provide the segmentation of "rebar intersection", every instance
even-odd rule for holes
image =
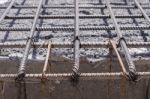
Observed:
[[[80,76],[93,78],[98,77],[103,78],[106,76],[121,76],[125,73],[129,78],[129,79],[133,81],[137,80],[137,76],[139,76],[150,75],[150,73],[148,72],[141,73],[136,71],[136,67],[133,62],[127,47],[138,47],[136,48],[143,47],[150,47],[150,42],[127,42],[123,36],[122,35],[121,31],[126,30],[150,30],[150,26],[119,26],[116,19],[119,18],[143,18],[147,20],[150,24],[149,14],[148,16],[145,12],[144,9],[149,9],[149,7],[147,6],[141,6],[138,2],[137,0],[133,0],[135,5],[135,6],[130,5],[126,6],[111,6],[109,0],[105,0],[106,4],[102,5],[92,6],[80,6],[78,0],[74,0],[74,5],[72,6],[55,6],[45,5],[43,4],[44,0],[39,0],[39,5],[35,6],[27,5],[16,5],[14,4],[15,0],[12,0],[8,7],[0,7],[0,8],[5,9],[6,9],[0,18],[0,22],[5,19],[5,20],[14,19],[33,19],[33,23],[31,28],[29,27],[0,27],[0,31],[30,31],[30,35],[28,36],[26,44],[22,43],[0,43],[1,48],[25,48],[25,51],[19,67],[18,74],[0,74],[0,78],[17,78],[17,80],[21,81],[25,78],[29,77],[30,78],[34,77],[38,78],[43,76],[40,74],[26,74],[26,64],[28,60],[28,57],[30,49],[31,49],[35,31],[54,31],[52,30],[59,31],[73,31],[74,33],[74,40],[71,42],[51,42],[51,47],[50,47],[49,43],[45,43],[42,47],[46,48],[48,45],[50,48],[71,48],[73,45],[74,51],[74,59],[73,70],[72,68],[73,73],[65,74],[48,74],[44,73],[45,76],[50,78],[65,77],[63,78],[73,76],[73,78],[77,79],[78,78],[75,78]],[[81,42],[80,39],[79,34],[80,36],[80,31],[87,31],[90,30],[115,30],[117,34],[118,40],[119,41],[115,44],[121,45],[120,46],[124,52],[125,57],[128,64],[129,71],[125,71],[123,68],[123,72],[117,73],[79,73],[80,68],[80,48],[108,48],[112,47],[113,43],[107,42]],[[37,27],[37,21],[40,19],[74,19],[74,27]],[[79,19],[86,19],[84,18],[91,19],[96,18],[100,18],[111,19],[113,22],[113,26],[79,26]],[[43,8],[51,9],[60,8],[74,8],[74,14],[76,15],[41,15],[40,13]],[[110,15],[79,15],[79,8],[83,8],[108,9],[110,13]],[[17,8],[21,8],[25,9],[32,8],[37,9],[36,12],[35,16],[30,15],[20,16],[13,16],[7,15],[10,10],[12,9],[16,9]],[[142,15],[119,15],[115,16],[112,10],[114,8],[129,8],[138,9],[141,11]],[[38,43],[35,43],[34,46],[39,46],[42,44]],[[114,48],[117,53],[117,50],[114,46]],[[45,67],[47,66],[47,62],[46,61]],[[111,40],[114,42],[112,38]],[[48,57],[45,59],[48,61],[47,59]],[[46,71],[45,68],[44,71]]]

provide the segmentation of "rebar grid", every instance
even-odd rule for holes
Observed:
[[[42,78],[43,76],[42,74],[25,74],[26,64],[28,60],[28,55],[31,48],[32,47],[38,47],[42,45],[43,45],[42,48],[46,48],[50,44],[46,43],[36,43],[32,44],[35,32],[38,31],[73,31],[74,33],[74,40],[71,42],[51,42],[51,48],[74,48],[74,56],[73,73],[55,74],[45,74],[44,76],[50,79],[56,78],[64,79],[69,77],[73,74],[80,76],[81,79],[87,78],[94,79],[107,79],[114,78],[118,78],[125,75],[121,72],[117,73],[83,73],[79,74],[80,56],[80,48],[112,48],[112,46],[110,42],[90,42],[92,41],[86,42],[80,42],[80,31],[102,30],[115,30],[117,34],[118,38],[118,42],[114,42],[119,46],[120,45],[124,52],[125,57],[129,67],[129,72],[127,72],[127,74],[132,80],[136,80],[136,75],[149,77],[150,76],[150,72],[137,72],[136,74],[136,69],[129,53],[128,48],[139,48],[143,47],[147,48],[150,47],[150,42],[126,42],[121,32],[123,30],[150,30],[150,26],[144,25],[146,26],[121,26],[117,23],[116,19],[121,18],[143,18],[147,20],[150,24],[149,14],[148,16],[144,11],[144,9],[150,9],[150,7],[148,6],[141,6],[138,2],[137,0],[133,0],[135,4],[129,5],[122,5],[112,6],[109,0],[105,0],[107,4],[91,6],[85,5],[79,5],[79,1],[78,0],[74,0],[74,5],[67,5],[63,6],[59,5],[45,5],[43,4],[44,0],[40,0],[38,5],[18,5],[14,4],[16,0],[12,0],[8,7],[4,6],[1,6],[0,9],[6,9],[0,18],[0,22],[1,22],[5,19],[33,19],[33,23],[31,28],[29,27],[0,27],[0,31],[30,31],[30,34],[27,40],[27,43],[0,43],[0,47],[5,48],[25,48],[24,56],[23,57],[19,67],[18,74],[0,74],[0,79],[8,78],[12,78],[12,79],[16,78],[20,81],[24,79],[24,77],[27,78]],[[37,21],[40,19],[74,19],[74,25],[72,28],[71,26],[65,27],[37,27]],[[109,19],[113,20],[113,26],[79,26],[79,19]],[[48,9],[63,9],[61,8],[68,9],[74,9],[75,13],[75,15],[42,15],[41,16],[40,11],[45,8]],[[98,9],[108,9],[110,13],[110,15],[79,15],[79,9],[89,9],[87,8]],[[24,15],[26,16],[18,15],[7,15],[10,10],[13,9],[19,9],[17,8],[26,9],[37,9],[35,16],[33,15]],[[143,14],[135,15],[114,15],[112,9],[119,9],[123,9],[127,8],[132,9],[139,9],[142,13]]]

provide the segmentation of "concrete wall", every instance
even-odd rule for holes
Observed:
[[[26,89],[23,88],[24,85],[22,83],[22,89],[19,90],[18,85],[12,82],[5,82],[4,90],[5,88],[5,90],[3,94],[5,97],[4,99],[25,99],[24,94],[25,89],[26,91],[27,99],[150,99],[150,93],[149,91],[150,83],[149,79],[142,79],[136,83],[120,80],[108,80],[104,79],[104,80],[79,81],[79,83],[75,88],[71,85],[70,81],[58,81],[60,80],[46,82],[45,87],[44,85],[43,89],[45,89],[45,93],[42,89],[42,84],[38,82],[33,82],[31,81],[26,84]],[[95,63],[90,63],[86,61],[82,62],[80,68],[81,68],[80,72],[106,72],[110,71],[110,68],[108,64],[109,60],[99,62]],[[0,73],[16,73],[19,63],[19,61],[5,59],[7,60],[0,61]],[[51,68],[51,72],[69,72],[71,71],[72,63],[64,62],[57,62],[53,61],[52,64]],[[43,65],[43,62],[31,61],[29,61],[27,69],[27,73],[41,73]],[[150,70],[148,61],[138,61],[137,60],[136,65],[138,71],[148,71]],[[120,71],[120,68],[116,61],[113,61],[112,64],[111,70],[114,71]],[[3,99],[2,95],[2,93],[1,92],[0,99]],[[1,90],[3,86],[0,86]],[[124,96],[121,98],[122,94]],[[46,96],[45,98],[42,96]]]

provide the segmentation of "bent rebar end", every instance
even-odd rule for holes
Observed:
[[[77,86],[77,85],[79,82],[80,73],[73,72],[73,73],[70,80],[71,80],[71,82],[73,86]]]
[[[23,81],[25,76],[25,72],[24,71],[20,71],[15,79],[17,81]]]

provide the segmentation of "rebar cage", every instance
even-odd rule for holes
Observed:
[[[47,4],[48,0],[39,0],[33,5],[26,4],[27,0],[23,0],[17,4],[16,0],[11,0],[10,4],[2,5],[0,7],[2,13],[0,17],[0,23],[2,23],[0,27],[0,32],[6,33],[4,39],[2,39],[0,45],[1,49],[12,48],[16,48],[24,49],[23,56],[19,65],[18,72],[13,74],[11,72],[10,74],[6,73],[0,74],[0,80],[5,81],[15,81],[21,83],[27,82],[32,79],[41,81],[45,82],[47,80],[70,80],[76,83],[82,80],[105,79],[115,79],[123,77],[130,81],[134,81],[134,82],[138,81],[141,77],[146,78],[150,76],[150,72],[142,71],[144,72],[137,71],[136,66],[133,60],[129,51],[129,48],[149,48],[150,46],[149,37],[149,33],[147,33],[150,29],[150,20],[149,15],[145,12],[150,9],[149,5],[143,5],[138,2],[138,0],[130,0],[131,2],[126,1],[115,3],[110,0],[103,0],[97,1],[100,3],[87,4],[81,3],[77,0],[72,1],[72,4],[64,5],[53,5]],[[118,62],[121,69],[117,72],[99,72],[95,73],[89,72],[84,73],[80,72],[80,48],[86,49],[84,48],[104,48],[109,50],[109,53],[112,59],[114,58],[111,52],[115,52],[115,56],[117,57]],[[49,64],[51,55],[51,50],[54,48],[68,48],[73,49],[73,57],[72,70],[68,73],[47,73],[47,69]],[[33,47],[34,49],[39,48],[46,48],[47,52],[46,53],[45,63],[41,73],[25,73],[27,72],[26,68],[30,51]],[[54,33],[58,31],[64,33],[72,33],[72,36],[69,41],[64,40],[64,42],[56,41],[52,39],[51,35],[45,36],[43,38],[46,42],[43,43],[39,40],[40,36],[39,36],[41,32]],[[107,40],[100,40],[94,41],[90,40],[90,36],[88,42],[80,39],[85,36],[87,31],[91,35],[94,35],[95,31],[98,33],[95,38],[103,35],[99,34],[104,31],[108,33],[108,37],[103,37]],[[130,40],[125,36],[130,34],[133,31],[146,31],[146,34],[141,36],[142,40]],[[14,40],[16,41],[7,40],[8,35],[14,34],[23,35],[20,33],[26,33],[30,34],[23,38],[25,42]],[[54,10],[55,9],[59,10],[66,9],[71,10],[73,14],[71,15],[58,15],[57,13],[53,14],[47,12],[47,9]],[[107,24],[100,24],[96,25],[80,24],[81,20],[97,20],[97,19],[101,20],[105,20]],[[119,25],[124,19],[129,20],[134,20],[139,19],[143,20],[147,23],[143,25],[138,23],[136,24],[124,25]],[[56,25],[50,24],[55,20],[66,20],[73,20],[67,22],[73,23],[72,25],[68,24],[62,26],[58,24]],[[124,9],[121,11],[128,10],[138,10],[140,14],[136,14],[120,12],[122,14],[118,15],[114,11],[120,9]],[[98,10],[102,10],[100,11],[106,10],[106,13],[100,14],[89,13],[85,11],[82,11],[82,9],[91,10],[91,9]],[[22,26],[16,25],[18,19],[22,21],[26,20],[33,21],[28,25]],[[26,10],[30,12],[30,9],[34,10],[34,15],[26,13]],[[17,11],[14,15],[10,12],[17,9]],[[41,25],[41,20],[44,21],[44,19],[47,23]],[[122,56],[119,51],[119,47],[123,51]],[[23,14],[20,15],[21,10],[25,10]],[[7,26],[2,24],[8,21]],[[115,35],[113,32],[111,35],[111,31],[115,32]],[[85,35],[81,34],[85,32]],[[111,21],[107,23],[106,21]],[[125,64],[123,60],[125,60]]]

